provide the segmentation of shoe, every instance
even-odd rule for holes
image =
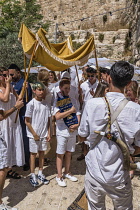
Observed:
[[[8,171],[6,177],[9,178],[17,179],[21,179],[21,176],[17,173],[11,169],[11,170]]]
[[[41,182],[42,183],[46,185],[49,184],[50,181],[46,179],[45,175],[43,173],[42,175],[38,175],[38,178]]]
[[[13,208],[3,203],[0,205],[0,210],[19,210],[17,208]]]
[[[81,161],[81,160],[85,159],[85,155],[83,154],[81,154],[77,159],[77,161]]]
[[[67,186],[65,182],[61,176],[61,178],[57,177],[56,176],[56,180],[59,186],[64,187],[66,187]]]
[[[30,168],[29,164],[25,164],[23,167],[23,171],[28,171]]]
[[[35,187],[39,186],[39,184],[37,180],[36,175],[31,175],[30,178],[30,182],[33,187]]]
[[[74,176],[70,174],[63,174],[63,177],[68,179],[74,182],[78,181],[78,179]]]
[[[44,160],[44,166],[48,166],[49,162],[50,164],[50,159],[46,158]]]

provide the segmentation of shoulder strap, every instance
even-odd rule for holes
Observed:
[[[108,100],[110,108],[111,114],[111,124],[115,123],[116,126],[119,132],[122,139],[123,139],[122,136],[123,136],[119,126],[116,120],[119,115],[128,102],[129,101],[125,98],[122,102],[121,101],[118,107],[115,111],[115,113],[111,105],[109,100]],[[90,149],[92,149],[99,143],[102,138],[102,136],[100,135],[98,135],[94,144]],[[108,131],[107,130],[107,123],[102,130],[104,132]],[[103,99],[105,102],[106,105],[106,102],[104,98]]]
[[[102,89],[101,83],[98,83],[96,90],[94,94],[93,98],[99,97],[100,93],[101,93]]]
[[[123,109],[129,101],[125,98],[124,97],[123,101],[121,101],[118,107],[115,111],[115,113],[112,106],[109,100],[108,101],[110,107],[111,115],[111,124],[115,123],[115,125],[119,133],[122,140],[124,139],[123,136],[122,132],[117,121],[117,118]]]
[[[116,120],[119,115],[128,102],[128,101],[125,97],[124,100],[120,102],[119,106],[118,107],[115,111],[115,113],[111,105],[109,99],[108,102],[110,107],[111,115],[111,124],[115,123],[116,126],[120,134],[121,138],[122,139],[123,139],[123,135],[118,124],[117,120]],[[99,142],[102,138],[101,134],[100,136],[99,134],[96,139],[96,141],[92,147],[89,149],[93,149]],[[102,130],[104,132],[108,131],[107,130],[107,123]],[[106,102],[104,98],[103,99],[105,102],[106,105]]]
[[[111,124],[113,124],[113,123],[117,118],[123,109],[129,101],[125,98],[124,97],[123,101],[121,101],[118,107],[115,111],[115,113],[112,106],[109,100],[108,101],[110,106],[111,116]]]

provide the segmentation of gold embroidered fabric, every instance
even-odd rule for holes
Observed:
[[[44,29],[40,28],[36,34],[36,35],[31,32],[23,23],[20,29],[18,37],[22,44],[23,50],[27,57],[30,58],[34,48],[36,41],[37,43],[35,54],[33,60],[37,62],[51,70],[56,71],[61,71],[75,65],[84,65],[93,54],[94,52],[94,37],[93,35],[86,41],[87,42],[74,52],[73,51],[72,42],[71,37],[67,37],[69,38],[64,42],[55,44],[50,43],[46,37],[47,32]]]

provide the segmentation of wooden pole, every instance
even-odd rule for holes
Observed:
[[[78,85],[79,87],[80,83],[79,79],[77,66],[75,64],[76,74],[78,81]]]
[[[98,72],[98,79],[100,83],[101,78],[101,74],[100,73],[98,64],[97,55],[95,43],[95,39],[94,42],[94,48],[95,48],[94,52],[96,64],[97,74]]]
[[[79,99],[80,107],[80,111],[82,109],[83,99],[82,98],[82,94],[80,86],[80,82],[78,72],[77,66],[75,64],[76,73],[78,81],[78,88],[79,92],[78,90],[79,94]]]
[[[37,47],[37,42],[36,40],[34,47],[33,52],[30,59],[28,70],[26,74],[26,75],[23,85],[21,92],[19,96],[19,98],[23,99],[26,89],[26,85],[29,75],[30,70],[34,55],[35,55],[36,45]],[[15,124],[17,121],[18,116],[19,114],[19,110],[17,110],[16,118],[15,119]]]
[[[24,53],[24,80],[26,77],[26,57]],[[28,89],[26,87],[26,104],[28,101]]]

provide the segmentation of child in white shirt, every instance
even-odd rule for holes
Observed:
[[[50,141],[50,113],[49,108],[46,104],[45,100],[43,100],[45,87],[42,83],[38,82],[33,85],[33,91],[35,95],[35,99],[34,97],[27,105],[27,107],[25,115],[25,121],[27,128],[27,135],[29,138],[30,161],[30,167],[31,173],[30,182],[33,187],[38,186],[39,184],[37,180],[38,178],[43,184],[48,184],[49,182],[45,177],[45,175],[41,172],[43,171],[44,159],[44,152],[47,148],[47,141]],[[38,175],[36,178],[35,171],[35,159],[38,152],[39,154],[39,170]]]
[[[75,147],[77,131],[76,131],[79,125],[80,117],[80,112],[76,111],[78,110],[77,102],[74,98],[70,98],[68,94],[69,94],[70,88],[70,81],[68,80],[63,80],[59,82],[60,91],[56,100],[54,109],[54,113],[56,120],[56,125],[57,145],[57,149],[56,154],[57,152],[57,157],[56,161],[58,176],[57,174],[56,180],[59,186],[65,187],[66,185],[65,180],[64,182],[63,178],[67,178],[72,181],[77,181],[78,179],[70,174],[71,154],[71,153],[75,151]],[[65,154],[65,170],[63,176],[62,173],[62,166],[64,154]],[[65,107],[63,110],[61,109]]]

